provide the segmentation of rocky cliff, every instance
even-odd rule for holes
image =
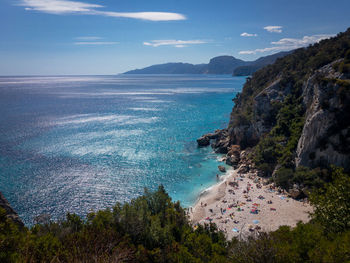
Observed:
[[[241,93],[234,98],[235,105],[232,111],[228,128],[217,132],[218,136],[210,138],[212,147],[218,152],[228,153],[227,160],[231,159],[230,150],[233,145],[239,145],[241,149],[252,148],[250,157],[257,168],[261,168],[268,175],[276,174],[277,170],[284,169],[284,177],[292,178],[293,171],[302,166],[312,169],[318,167],[325,168],[332,164],[343,167],[349,172],[350,166],[350,28],[344,33],[340,33],[337,37],[323,41],[307,48],[299,49],[270,65],[254,73],[253,78],[248,78]],[[205,134],[202,138],[206,138]]]
[[[318,166],[323,163],[335,164],[349,170],[350,161],[349,157],[350,151],[350,99],[348,90],[350,86],[343,86],[349,83],[349,74],[340,73],[334,69],[334,65],[343,61],[341,60],[325,66],[318,70],[311,76],[308,79],[303,87],[303,103],[306,109],[305,118],[305,123],[298,144],[296,151],[296,167],[301,165],[312,167]]]

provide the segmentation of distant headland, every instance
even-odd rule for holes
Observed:
[[[200,64],[180,63],[182,62],[174,63],[169,63],[154,65],[145,68],[128,71],[123,74],[231,74],[235,76],[246,76],[251,75],[255,72],[263,67],[273,63],[279,58],[281,58],[291,53],[293,51],[287,51],[285,52],[280,52],[272,55],[261,57],[254,61],[244,61],[236,58],[232,56],[221,56],[215,57],[210,60],[208,64]]]

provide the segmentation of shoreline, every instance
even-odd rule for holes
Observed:
[[[281,192],[272,184],[268,184],[266,179],[258,177],[256,173],[248,172],[239,174],[240,166],[236,169],[229,169],[221,176],[220,181],[200,193],[194,205],[188,208],[189,218],[193,225],[199,224],[203,224],[211,222],[216,224],[219,230],[222,230],[229,239],[236,237],[244,238],[260,231],[268,232],[276,230],[283,225],[294,227],[300,221],[304,222],[309,222],[309,214],[313,209],[308,202],[296,200],[288,196],[288,194]]]

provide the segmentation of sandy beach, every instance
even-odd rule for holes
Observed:
[[[309,221],[309,213],[313,208],[306,202],[294,200],[284,193],[280,193],[273,185],[263,185],[265,179],[259,177],[252,173],[238,174],[237,170],[229,169],[217,184],[203,192],[194,206],[195,207],[189,208],[189,215],[191,220],[194,225],[212,222],[216,224],[220,230],[224,231],[229,239],[235,236],[239,236],[243,238],[258,231],[273,231],[282,225],[294,226],[300,221],[306,222]]]

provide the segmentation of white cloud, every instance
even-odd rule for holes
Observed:
[[[74,39],[78,40],[85,41],[91,41],[104,39],[102,37],[92,36],[84,36],[82,37],[77,37]]]
[[[80,42],[76,42],[73,44],[78,45],[114,45],[119,44],[119,42],[115,42],[99,41],[82,41]]]
[[[170,21],[181,20],[185,20],[186,18],[184,15],[176,13],[162,12],[112,12],[96,11],[96,14],[112,17],[132,18],[137,19],[155,21]]]
[[[286,38],[280,39],[280,40],[275,42],[271,42],[271,44],[276,45],[280,45],[285,46],[289,45],[294,46],[306,46],[320,41],[324,39],[330,38],[330,37],[334,35],[321,34],[321,35],[304,36],[302,39],[290,38]]]
[[[269,32],[274,33],[282,33],[282,26],[266,26],[263,28]]]
[[[73,14],[98,15],[112,17],[130,18],[137,19],[153,21],[163,21],[184,20],[187,18],[183,15],[178,13],[164,12],[122,12],[102,11],[96,10],[105,6],[97,4],[93,4],[76,1],[64,0],[20,0],[19,6],[25,6],[25,10],[29,10],[53,14]]]
[[[252,50],[240,51],[239,54],[245,55],[261,53],[269,52],[273,52],[286,51],[296,49],[302,47],[308,46],[308,45],[316,43],[324,39],[326,39],[331,37],[335,35],[333,35],[321,34],[323,35],[319,35],[305,36],[301,39],[293,38],[287,38],[279,39],[281,40],[274,42],[270,43],[274,46],[265,48]]]
[[[257,37],[257,34],[253,34],[245,32],[241,34],[240,35],[240,36],[245,37]]]
[[[162,46],[173,46],[179,48],[185,47],[189,45],[198,44],[203,44],[208,43],[207,41],[199,40],[153,40],[149,42],[143,42],[144,45],[149,46],[157,47]]]
[[[89,12],[93,10],[95,8],[99,8],[104,7],[96,4],[92,4],[74,1],[64,0],[21,0],[21,2],[19,5],[28,7],[25,9],[28,10],[33,10],[47,13],[56,14],[79,13]]]

